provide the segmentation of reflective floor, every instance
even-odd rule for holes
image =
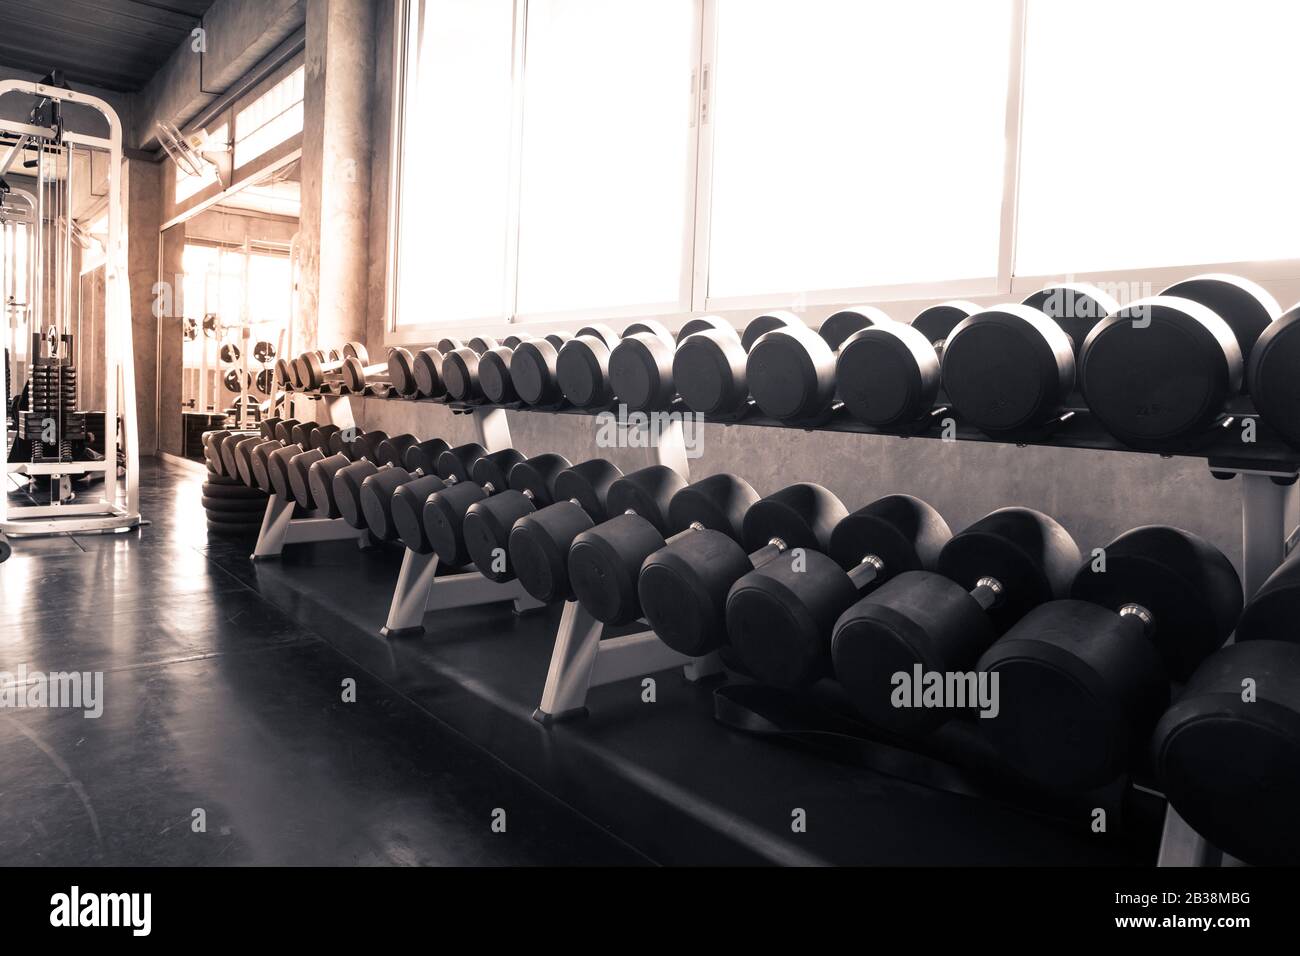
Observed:
[[[647,858],[546,793],[344,656],[315,631],[287,615],[251,585],[247,540],[209,537],[199,501],[201,474],[150,460],[144,466],[142,511],[152,524],[131,534],[14,539],[14,555],[0,569],[0,687],[9,705],[0,709],[0,864],[206,864],[643,864]],[[85,717],[85,709],[13,706],[46,673],[77,672],[102,673],[101,716]],[[343,701],[348,680],[355,681],[355,702]],[[243,564],[244,575],[223,569],[222,562]]]

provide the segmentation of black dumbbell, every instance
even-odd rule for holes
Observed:
[[[513,382],[511,368],[514,352],[522,343],[532,338],[528,336],[512,335],[504,339],[501,344],[485,351],[479,358],[478,367],[478,383],[483,399],[492,404],[510,404],[519,400]]]
[[[836,378],[839,396],[854,419],[879,428],[894,428],[918,422],[928,417],[935,407],[941,385],[941,355],[947,337],[957,325],[981,309],[968,301],[952,300],[922,310],[910,323],[879,323],[852,333],[840,348],[836,365]]]
[[[377,539],[387,541],[403,538],[402,532],[410,527],[406,519],[409,514],[419,512],[429,495],[447,486],[435,468],[427,468],[410,462],[422,462],[422,454],[435,444],[446,450],[448,444],[437,438],[418,444],[413,436],[405,435],[379,443],[377,451],[381,464],[360,479],[359,493],[360,513],[366,526]],[[369,470],[363,465],[355,469],[347,468],[339,473],[350,485],[360,474]],[[421,550],[427,541],[418,532],[410,537],[417,546],[414,550]],[[346,520],[349,508],[340,502],[340,509]],[[412,449],[420,450],[412,456]]]
[[[601,458],[574,465],[556,475],[553,494],[557,502],[516,520],[510,532],[507,551],[510,563],[520,583],[531,596],[544,603],[574,599],[566,562],[572,545],[579,534],[606,520],[610,515],[608,500],[612,486],[623,477],[617,466]]]
[[[271,444],[277,447],[281,444],[280,438],[267,438],[256,434],[242,439],[234,445],[234,457],[236,473],[242,482],[249,487],[259,487],[256,475],[253,470],[252,455],[255,448],[265,444]]]
[[[209,469],[219,476],[225,477],[225,466],[221,459],[219,448],[221,442],[232,433],[228,428],[205,433],[202,438],[205,459],[208,463]]]
[[[415,373],[415,360],[409,350],[399,347],[394,347],[389,350],[387,362],[389,379],[394,390],[404,396],[415,396],[419,391]]]
[[[619,401],[632,411],[646,412],[667,407],[675,397],[672,368],[675,351],[675,342],[665,327],[656,322],[634,324],[624,331],[623,336],[610,354],[608,368],[610,387]],[[687,328],[694,324],[698,330],[717,327],[714,323],[722,320],[706,318],[687,323]]]
[[[619,335],[606,325],[591,325],[583,328],[560,348],[556,360],[556,376],[564,397],[575,406],[581,408],[601,407],[609,404],[612,398],[609,382],[608,364],[610,356],[619,339]]]
[[[294,373],[293,364],[289,359],[281,357],[275,360],[274,367],[275,379],[278,387],[287,391],[291,391],[297,387]]]
[[[1300,369],[1300,305],[1296,305],[1270,324],[1255,343],[1250,353],[1247,377],[1248,390],[1258,410],[1265,420],[1291,447],[1300,448],[1300,376],[1296,376],[1296,369]]]
[[[745,408],[751,396],[746,367],[749,350],[761,336],[771,331],[784,328],[806,327],[800,318],[792,313],[780,311],[758,316],[749,322],[741,334],[728,325],[719,323],[681,336],[673,360],[673,380],[678,393],[688,409],[708,415],[735,416]]]
[[[552,333],[540,339],[523,340],[514,348],[510,364],[511,385],[518,399],[526,404],[544,408],[557,408],[564,404],[563,392],[560,386],[557,372],[558,352],[571,337],[566,333]]]
[[[1177,449],[1208,431],[1225,413],[1228,403],[1243,389],[1246,358],[1280,312],[1273,297],[1254,283],[1233,276],[1205,275],[1174,284],[1157,296],[1141,299],[1115,311],[1091,332],[1081,353],[1080,384],[1090,410],[1106,430],[1130,447],[1156,451]]]
[[[832,531],[829,550],[797,549],[785,552],[741,576],[729,591],[726,604],[726,624],[729,642],[743,668],[760,681],[781,687],[806,687],[831,674],[831,637],[838,616],[857,600],[865,588],[908,572],[923,573],[936,566],[941,547],[949,540],[949,528],[934,508],[909,495],[891,495],[873,502],[839,520]]]
[[[732,585],[747,573],[794,548],[830,551],[833,528],[848,514],[842,502],[827,489],[811,483],[797,483],[752,503],[745,511],[740,536],[709,529],[680,535],[645,559],[636,582],[643,615],[660,639],[672,649],[689,656],[702,656],[726,644],[726,601]],[[670,506],[670,525],[679,526],[682,522]]]
[[[836,366],[838,350],[852,334],[871,326],[894,323],[885,312],[872,306],[859,306],[837,312],[826,319],[815,333],[803,325],[794,325],[769,331],[760,337],[748,352],[746,375],[754,402],[765,415],[784,421],[813,421],[821,419],[830,411],[836,396]]]
[[[1300,558],[1294,557],[1273,574],[1246,608],[1236,629],[1235,642],[1211,655],[1197,668],[1178,699],[1158,721],[1152,740],[1152,760],[1159,786],[1183,819],[1219,849],[1253,865],[1300,865],[1300,829],[1295,826],[1295,809],[1300,800],[1300,645],[1297,641],[1296,592],[1300,578]]]
[[[340,385],[343,391],[350,392],[362,392],[368,385],[385,384],[384,379],[388,372],[388,363],[367,365],[361,358],[350,356],[343,359],[341,367],[342,372]]]
[[[397,485],[422,476],[423,472],[413,473],[402,467],[402,451],[415,443],[413,436],[403,435],[395,440],[373,432],[354,442],[354,446],[362,445],[358,459],[335,472],[332,478],[331,491],[334,507],[348,524],[358,529],[371,526],[371,516],[375,517],[374,534],[382,540],[392,540],[396,535],[390,509],[392,492]],[[377,490],[382,498],[373,508],[367,509],[367,500],[373,497]],[[367,481],[378,475],[384,476],[367,492]]]
[[[645,559],[669,543],[709,529],[740,538],[745,514],[759,497],[748,483],[728,473],[710,476],[688,485],[679,474],[665,466],[653,466],[616,481],[608,494],[607,507],[616,516],[577,535],[568,554],[568,573],[576,599],[596,620],[613,625],[630,623],[643,615],[637,584]]]
[[[355,358],[363,365],[368,363],[368,354],[365,346],[358,342],[350,342],[344,345],[342,358],[326,361],[320,351],[304,352],[294,363],[295,383],[299,388],[320,389],[330,378],[344,375],[344,366],[348,358]]]
[[[520,482],[515,490],[545,495],[550,472],[569,464],[558,456],[545,455],[526,460],[519,451],[509,449],[488,453],[482,446],[468,445],[451,449],[439,458],[438,470],[448,487],[427,497],[422,512],[425,534],[442,563],[458,568],[471,562],[471,557],[466,543],[465,518],[472,505],[512,488],[512,480]],[[514,469],[525,462],[530,466],[515,473]]]
[[[425,398],[437,398],[446,394],[442,376],[443,354],[436,348],[431,347],[420,350],[412,359],[412,374],[416,395]],[[390,367],[390,377],[394,373]]]
[[[1041,603],[1066,596],[1080,561],[1080,551],[1070,534],[1050,516],[1027,508],[1003,508],[985,516],[941,546],[933,570],[912,570],[896,576],[862,599],[845,606],[834,626],[830,647],[834,673],[854,707],[873,724],[901,734],[925,733],[955,715],[948,708],[907,708],[894,706],[895,674],[948,673],[968,672],[998,637]]]
[[[961,321],[947,337],[942,354],[942,387],[961,417],[985,433],[997,437],[1013,437],[1039,429],[1061,416],[1076,382],[1076,349],[1080,346],[1067,330],[1067,325],[1079,336],[1089,327],[1100,327],[1103,318],[1118,309],[1118,303],[1108,294],[1092,287],[1074,284],[1041,290],[1020,304],[1007,304],[984,309]]]
[[[518,520],[554,503],[556,483],[560,475],[572,467],[567,459],[557,454],[544,454],[515,464],[510,470],[507,479],[508,488],[475,501],[465,512],[461,527],[465,551],[479,572],[491,580],[501,583],[515,579],[515,572],[509,558],[509,534]],[[484,483],[485,492],[493,482]]]
[[[376,465],[378,460],[377,448],[388,437],[383,431],[361,432],[354,429],[344,429],[330,436],[330,455],[310,463],[307,469],[307,494],[316,509],[330,518],[342,517],[334,492],[334,480],[343,469],[359,461],[367,461]],[[301,503],[303,498],[295,496]]]
[[[1166,526],[1149,526],[1126,532],[1104,548],[1104,572],[1091,561],[1077,572],[1069,600],[1050,601],[1029,612],[982,656],[977,669],[998,676],[999,711],[978,724],[1004,759],[1021,774],[1049,790],[1084,791],[1106,785],[1143,758],[1155,722],[1168,705],[1170,680],[1186,681],[1198,663],[1224,642],[1242,609],[1242,585],[1230,561],[1209,543],[1190,533]]]
[[[467,345],[443,354],[442,371],[443,386],[449,399],[460,402],[477,403],[485,400],[496,401],[485,394],[480,379],[480,375],[483,358],[500,351],[502,347],[492,337],[476,336]],[[508,370],[503,373],[499,370],[490,374],[494,388],[503,382],[509,384]],[[513,349],[506,349],[507,356]]]
[[[308,439],[308,446],[328,454],[331,437],[342,430],[341,426],[331,423],[317,424],[311,429]]]

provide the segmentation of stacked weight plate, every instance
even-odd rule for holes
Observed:
[[[29,410],[19,416],[20,435],[31,443],[33,461],[69,461],[72,456],[72,443],[86,440],[85,415],[77,411],[77,371],[74,365],[35,364],[31,369]],[[48,425],[52,421],[55,425],[53,442],[44,442],[44,438],[49,437]]]
[[[208,471],[202,489],[202,503],[206,513],[209,532],[228,534],[253,534],[260,527],[266,508],[268,496],[258,488],[246,486],[238,477],[229,477],[219,473],[213,467],[213,457],[218,451],[211,446],[211,436],[218,433],[210,433],[204,436],[205,458],[208,462]]]

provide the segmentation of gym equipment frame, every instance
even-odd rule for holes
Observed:
[[[47,479],[51,484],[50,504],[15,505],[8,501],[9,482],[0,496],[0,533],[34,535],[73,532],[111,532],[139,526],[139,460],[131,317],[122,210],[123,149],[121,121],[112,107],[102,99],[47,83],[10,79],[0,81],[0,98],[16,94],[33,99],[32,122],[0,120],[0,173],[3,177],[29,149],[37,150],[36,193],[30,224],[35,252],[29,288],[28,331],[53,332],[56,339],[71,332],[70,315],[73,174],[72,151],[78,147],[108,154],[107,243],[105,250],[104,359],[106,366],[104,454],[95,460],[71,461],[62,452],[55,461],[5,462],[5,474]],[[106,138],[64,129],[63,104],[76,104],[99,113],[108,126]],[[93,497],[83,490],[74,502],[70,478],[102,472],[104,489]],[[63,181],[47,182],[47,156],[64,162]],[[6,324],[6,340],[15,339],[18,325],[16,312]],[[8,458],[9,438],[7,421],[0,421],[0,433]],[[44,271],[47,257],[55,264],[53,276]],[[119,480],[119,456],[125,464],[125,480]],[[46,208],[47,190],[59,201]],[[18,356],[17,342],[9,342],[12,356]],[[47,289],[54,290],[53,303],[48,301]],[[0,375],[8,378],[7,362]],[[60,448],[66,444],[58,434]]]

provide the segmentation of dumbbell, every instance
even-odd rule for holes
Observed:
[[[515,350],[524,342],[531,340],[529,336],[512,335],[503,340],[501,344],[484,352],[479,358],[477,371],[479,388],[482,396],[487,402],[494,404],[511,404],[519,399],[513,384],[511,366]]]
[[[412,355],[406,348],[394,347],[388,351],[387,366],[388,375],[393,388],[400,394],[404,396],[415,396],[419,390],[415,374],[415,361]]]
[[[310,481],[310,469],[316,463],[337,455],[337,468],[330,470],[328,486],[332,489],[333,474],[353,460],[342,452],[343,441],[339,425],[327,424],[312,429],[309,439],[311,447],[302,453],[289,458],[287,464],[287,481],[290,492],[295,501],[307,510],[316,510],[318,506]],[[385,458],[385,439],[380,439],[373,447],[373,454],[377,460],[392,460],[391,453]],[[328,511],[333,510],[331,517],[338,517],[337,509],[333,507],[331,493],[318,505]],[[338,435],[339,451],[331,452],[330,443]],[[408,436],[398,436],[398,444],[404,444]]]
[[[343,369],[348,358],[354,358],[364,364],[368,361],[368,354],[365,346],[358,342],[350,342],[344,345],[343,357],[326,361],[318,350],[305,352],[295,360],[294,367],[296,374],[295,380],[300,388],[319,389],[324,385],[328,377],[344,374]]]
[[[1295,615],[1300,577],[1300,556],[1293,556],[1267,580],[1246,608],[1236,628],[1235,642],[1210,655],[1195,671],[1176,703],[1161,716],[1152,738],[1152,761],[1160,788],[1183,819],[1219,849],[1254,865],[1300,865],[1300,829],[1295,826],[1296,805],[1300,804],[1300,652]]]
[[[226,476],[225,465],[221,457],[221,445],[233,432],[229,429],[221,429],[204,434],[202,438],[205,451],[205,457],[211,470],[220,476]]]
[[[1091,332],[1081,353],[1080,385],[1091,412],[1108,432],[1129,447],[1155,451],[1177,449],[1212,427],[1244,385],[1245,362],[1257,342],[1281,312],[1272,296],[1256,284],[1231,275],[1203,275],[1174,284],[1157,296],[1140,299],[1111,314]]]
[[[273,437],[265,436],[259,433],[242,439],[233,446],[232,456],[234,464],[234,472],[247,487],[256,487],[269,492],[270,487],[264,471],[258,472],[255,467],[253,452],[260,447],[269,444],[273,446],[267,453],[275,447],[279,447],[289,441],[293,427],[300,423],[294,419],[288,419],[277,423],[273,430]],[[264,467],[264,459],[260,459],[260,465]]]
[[[1300,305],[1295,305],[1268,326],[1251,348],[1247,377],[1248,389],[1257,409],[1266,421],[1291,447],[1300,448],[1300,378],[1294,373],[1300,366]]]
[[[274,368],[275,372],[275,376],[280,388],[290,391],[297,387],[294,372],[291,361],[283,357],[275,360]]]
[[[1042,289],[1020,304],[1006,304],[984,309],[959,322],[945,340],[942,357],[942,384],[949,400],[963,419],[993,437],[1012,437],[1037,429],[1060,417],[1076,384],[1076,337],[1118,309],[1118,303],[1106,293],[1090,286],[1072,284]],[[1037,306],[1060,303],[1051,315]]]
[[[477,479],[487,497],[480,497],[467,508],[461,522],[460,540],[463,544],[463,553],[486,578],[499,583],[515,580],[516,574],[509,557],[509,536],[517,520],[555,503],[557,478],[572,467],[568,460],[557,454],[543,454],[516,464],[508,472],[508,488],[494,491],[496,481],[484,481],[481,475]]]
[[[738,578],[728,592],[725,608],[727,638],[742,668],[764,684],[802,689],[831,674],[831,635],[838,616],[856,601],[865,589],[902,574],[928,572],[937,565],[940,550],[950,538],[949,528],[937,511],[923,501],[906,495],[891,495],[872,502],[835,522],[826,551],[800,548],[781,552]],[[827,509],[818,529],[820,538],[825,539],[825,521],[837,512]]]
[[[860,306],[830,315],[815,332],[803,325],[793,325],[769,331],[756,340],[748,353],[746,375],[754,402],[765,415],[784,421],[812,421],[822,418],[830,411],[836,396],[836,363],[838,350],[852,334],[869,327],[894,322],[883,310],[870,306]]]
[[[438,471],[447,484],[446,488],[428,496],[424,503],[422,513],[425,535],[442,563],[459,568],[471,562],[464,529],[467,512],[473,504],[514,487],[514,480],[520,482],[514,490],[528,489],[530,494],[546,495],[551,473],[569,464],[559,456],[545,455],[527,459],[513,448],[490,453],[477,444],[450,449],[439,458]],[[515,474],[514,469],[524,463],[530,465]]]
[[[510,364],[511,385],[520,401],[532,406],[547,408],[557,408],[565,402],[557,371],[559,350],[572,338],[565,333],[553,333],[543,338],[523,341],[514,349]]]
[[[569,577],[567,560],[572,544],[579,534],[606,520],[612,513],[608,500],[613,485],[623,477],[619,469],[607,460],[594,459],[560,472],[555,478],[553,494],[555,503],[518,519],[511,528],[507,548],[510,565],[524,589],[537,600],[547,603],[559,600],[572,600],[574,596]]]
[[[608,368],[610,387],[620,402],[630,410],[644,412],[665,408],[671,404],[676,394],[673,377],[673,363],[676,345],[672,337],[660,323],[642,323],[628,328],[610,354]],[[680,338],[707,329],[731,328],[724,321],[715,317],[705,317],[688,321],[682,330]]]
[[[382,364],[364,365],[361,359],[349,357],[343,360],[341,385],[344,391],[361,392],[369,385],[378,384],[383,384],[382,377],[387,374],[387,362]]]
[[[348,524],[357,529],[367,528],[369,516],[365,506],[366,497],[365,484],[370,478],[379,474],[387,476],[374,486],[381,487],[383,482],[404,476],[404,481],[421,475],[407,472],[401,465],[401,452],[415,442],[412,435],[399,436],[396,440],[369,433],[369,441],[361,457],[333,473],[331,487],[334,507]],[[382,531],[376,531],[376,536],[384,540],[390,540],[395,536],[388,507],[392,488],[380,504],[377,513],[383,516]]]
[[[614,625],[629,623],[643,616],[637,582],[645,559],[669,543],[711,529],[735,538],[741,537],[745,513],[759,498],[748,482],[729,474],[713,475],[691,484],[667,466],[654,466],[615,481],[608,494],[607,508],[616,516],[577,535],[566,559],[575,599],[598,621]]]
[[[308,444],[311,448],[316,449],[324,453],[328,453],[331,439],[333,435],[342,431],[341,427],[332,423],[324,423],[317,425],[311,429],[308,439]]]
[[[904,708],[894,706],[895,675],[936,672],[947,674],[970,671],[994,641],[1037,605],[1066,596],[1081,558],[1076,542],[1060,524],[1041,512],[1019,507],[993,511],[944,543],[931,570],[910,570],[896,576],[865,597],[845,605],[834,625],[830,648],[833,672],[854,707],[872,724],[900,734],[925,734],[954,715],[946,708]]]
[[[947,337],[958,324],[981,310],[979,306],[963,300],[951,300],[924,309],[909,323],[878,323],[855,332],[846,339],[838,353],[835,374],[840,398],[855,419],[878,428],[894,428],[918,422],[929,416],[935,406],[941,384],[941,354]]]
[[[996,717],[980,720],[978,725],[1009,765],[1044,788],[1065,791],[1084,791],[1106,785],[1143,757],[1156,721],[1169,704],[1170,681],[1185,682],[1200,661],[1225,642],[1242,609],[1242,584],[1230,561],[1217,549],[1194,534],[1167,526],[1147,526],[1126,532],[1104,547],[1104,571],[1092,561],[1077,571],[1068,600],[1050,601],[1032,610],[981,657],[977,670],[998,675],[1000,704]]]
[[[307,472],[307,494],[317,510],[332,518],[338,518],[342,516],[334,491],[334,480],[343,469],[360,461],[369,461],[373,466],[378,464],[378,446],[388,437],[383,431],[359,432],[354,429],[344,429],[330,436],[330,455],[310,463]]]
[[[746,365],[749,351],[758,339],[768,332],[786,328],[807,327],[799,317],[790,312],[778,311],[755,317],[739,335],[732,327],[718,324],[681,336],[673,360],[673,380],[678,393],[688,408],[707,415],[734,416],[744,409],[750,396]]]
[[[643,615],[659,638],[672,649],[689,656],[702,656],[726,644],[726,602],[731,587],[744,575],[794,548],[830,552],[833,528],[849,513],[838,498],[820,485],[798,482],[754,502],[745,511],[739,535],[708,529],[679,535],[644,560],[636,584]],[[669,525],[681,526],[683,519],[672,513],[677,499],[670,506]]]
[[[399,440],[388,439],[379,445],[378,454],[383,464],[370,471],[363,466],[343,469],[335,479],[350,483],[362,474],[359,491],[360,517],[377,539],[387,541],[403,537],[402,531],[408,528],[406,513],[418,513],[428,496],[448,486],[436,470],[405,464],[406,456],[417,444],[412,436],[399,436]],[[439,438],[419,443],[426,451],[434,444],[440,444],[445,452],[449,446]],[[411,536],[418,546],[424,546],[419,534]],[[347,517],[345,504],[340,503],[340,510]],[[421,461],[417,455],[410,460]]]
[[[444,354],[442,369],[443,384],[448,398],[453,401],[469,403],[481,402],[484,398],[479,382],[479,368],[481,352],[473,347],[473,343]],[[478,345],[487,344],[479,338]]]
[[[608,379],[608,365],[610,356],[619,339],[619,335],[606,325],[592,325],[583,328],[560,348],[556,361],[556,374],[560,388],[565,398],[577,408],[590,408],[608,405],[612,397]]]

